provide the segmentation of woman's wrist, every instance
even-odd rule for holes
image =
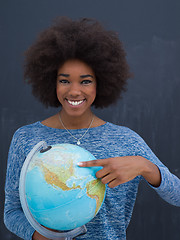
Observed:
[[[161,183],[161,174],[159,168],[153,163],[145,158],[140,156],[141,162],[141,171],[140,169],[141,174],[146,180],[147,181],[153,186],[155,187],[159,187]]]

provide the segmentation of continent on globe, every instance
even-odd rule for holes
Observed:
[[[48,151],[42,152],[39,151],[34,154],[28,166],[25,179],[25,193],[28,206],[31,213],[36,221],[40,224],[48,228],[61,231],[75,229],[89,222],[98,212],[105,198],[106,187],[100,180],[96,178],[96,173],[101,167],[82,168],[77,165],[78,162],[88,161],[96,158],[88,151],[78,146],[70,144],[55,144]]]

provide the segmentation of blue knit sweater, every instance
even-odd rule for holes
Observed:
[[[8,229],[20,237],[26,240],[31,240],[34,230],[28,222],[22,210],[19,197],[19,179],[22,166],[27,155],[38,142],[44,140],[49,145],[60,143],[68,143],[75,144],[74,138],[65,130],[52,128],[45,126],[40,122],[36,122],[36,123],[22,127],[16,131],[13,137],[9,151],[8,160],[5,193],[4,221]],[[139,155],[148,159],[158,166],[161,173],[162,182],[158,188],[154,188],[163,199],[173,205],[180,206],[180,179],[169,172],[168,168],[163,165],[150,149],[141,137],[133,131],[128,128],[112,124],[108,122],[98,127],[88,129],[89,130],[82,140],[81,146],[89,151],[98,159],[108,158],[112,157],[123,156]],[[130,221],[136,198],[139,183],[143,176],[139,176],[128,182],[111,189],[107,187],[107,191],[105,201],[102,207],[96,217],[86,225],[88,232],[84,235],[75,239],[84,240],[82,239],[90,240],[94,239],[99,240],[105,239],[110,240],[126,240],[126,230]],[[78,139],[87,129],[77,129],[70,132]]]

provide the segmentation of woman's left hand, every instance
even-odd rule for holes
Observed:
[[[158,167],[148,160],[147,159],[140,156],[127,156],[123,157],[118,157],[103,159],[87,161],[88,162],[82,162],[78,164],[81,167],[91,167],[102,166],[103,168],[96,173],[96,177],[101,179],[102,183],[107,184],[111,188],[113,188],[121,184],[129,181],[135,178],[136,176],[141,175],[151,184],[156,187],[160,186],[161,180],[161,176]]]

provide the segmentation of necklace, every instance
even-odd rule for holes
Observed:
[[[62,125],[67,132],[77,141],[76,144],[79,145],[81,144],[80,140],[83,138],[90,128],[93,122],[94,118],[94,115],[89,126],[85,132],[80,138],[75,138],[77,137],[73,136],[71,132],[67,129],[62,121],[60,114],[59,112],[58,117],[59,115],[59,119]]]

